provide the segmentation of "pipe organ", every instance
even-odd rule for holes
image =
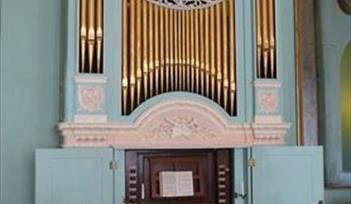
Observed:
[[[275,19],[275,0],[256,0],[256,16],[257,50],[257,78],[270,78],[272,79],[277,78],[276,55],[276,42]]]
[[[103,0],[80,0],[80,43],[80,50],[79,73],[103,73],[103,64],[102,59],[103,49]]]
[[[123,8],[123,66],[122,73],[123,114],[128,115],[143,102],[154,96],[168,92],[189,92],[199,94],[215,101],[232,116],[236,115],[236,88],[235,33],[234,0],[224,0],[219,3],[205,7],[189,9],[161,5],[149,0],[122,0]]]
[[[288,131],[294,120],[294,111],[287,112],[294,102],[294,81],[290,79],[294,72],[294,26],[288,26],[294,23],[294,13],[286,14],[293,6],[287,5],[291,0],[98,0],[67,0],[68,5],[67,30],[67,46],[65,80],[65,118],[59,127],[63,135],[62,146],[114,146],[126,149],[171,148],[230,148],[236,146],[244,147],[260,144],[283,144],[286,134],[294,134],[295,127]]]
[[[255,165],[255,156],[262,148],[243,149],[261,145],[276,145],[293,144],[296,131],[296,118],[294,68],[294,0],[67,0],[67,25],[64,91],[64,119],[59,125],[61,146],[67,148],[81,147],[106,148],[112,147],[116,150],[93,150],[98,155],[89,154],[89,150],[82,150],[76,163],[68,156],[77,150],[54,151],[59,154],[63,153],[65,160],[54,158],[61,170],[77,168],[88,170],[76,175],[85,175],[90,178],[78,180],[84,183],[102,183],[97,188],[103,187],[104,195],[96,194],[96,199],[86,200],[86,193],[78,197],[72,194],[70,188],[59,187],[79,201],[95,203],[105,196],[116,194],[110,200],[104,199],[103,203],[188,203],[227,204],[247,201],[242,199],[253,198],[256,191],[248,190],[253,180],[247,181],[248,176],[245,172],[252,171]],[[185,186],[190,191],[185,193],[171,192],[170,197],[165,196],[165,178],[175,180],[169,183],[171,188],[180,189]],[[52,171],[52,163],[46,156],[37,158],[44,160],[50,173],[45,174],[51,177],[52,173],[63,176],[62,171]],[[113,178],[113,182],[107,179],[95,180],[96,173]],[[273,161],[262,151],[259,161]],[[50,178],[37,183],[45,190]],[[264,170],[263,163],[257,162],[256,169]],[[296,154],[288,147],[289,157],[295,161],[291,156]],[[309,152],[305,163],[314,159]],[[277,156],[281,158],[278,154],[270,154],[275,163]],[[92,191],[89,186],[78,190]],[[168,177],[162,177],[163,172],[169,172]],[[46,203],[48,197],[44,195],[42,202]],[[281,174],[281,179],[285,173],[272,169]],[[281,185],[280,181],[272,189]],[[53,179],[61,184],[61,180]],[[235,167],[240,171],[234,172]]]

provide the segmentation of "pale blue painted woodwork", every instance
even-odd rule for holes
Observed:
[[[256,160],[256,166],[252,168],[252,204],[318,204],[319,201],[324,201],[323,161],[323,151],[322,147],[290,147],[286,146],[282,147],[276,147],[269,146],[265,147],[256,147],[252,148],[251,157]]]
[[[66,8],[63,0],[0,0],[0,7],[1,22],[0,27],[0,106],[0,204],[34,204],[34,153],[36,148],[53,148],[58,145],[57,124],[60,120],[61,111],[60,82],[62,77],[63,63],[65,59],[63,49],[66,45],[63,37],[66,26],[62,19],[66,17]]]
[[[75,81],[74,77],[77,72],[78,68],[78,44],[79,46],[78,39],[79,28],[77,18],[78,14],[77,12],[79,8],[78,5],[78,1],[70,0],[65,0],[67,12],[67,16],[65,24],[66,25],[65,42],[66,44],[64,66],[65,73],[64,82],[64,121],[73,121],[76,107],[75,100],[76,93],[74,87]]]
[[[248,149],[246,148],[237,148],[239,149],[234,149],[233,152],[234,156],[232,157],[233,159],[234,169],[232,170],[233,172],[234,177],[233,190],[233,194],[234,196],[234,192],[241,193],[241,189],[243,184],[244,186],[244,193],[248,195],[250,194],[251,189],[248,188],[251,186],[247,185],[250,183],[249,173],[247,167]],[[247,196],[246,198],[242,198],[238,197],[239,198],[233,198],[233,204],[247,204],[251,202],[250,197]]]
[[[109,165],[113,158],[113,154],[112,149],[45,149],[36,151],[36,177],[35,204],[113,204],[113,197],[114,171],[110,169]],[[119,171],[124,172],[124,167]],[[120,154],[117,154],[121,161]]]
[[[122,57],[122,31],[123,33],[122,24],[122,0],[105,0],[105,23],[104,46],[104,56],[105,62],[104,67],[107,78],[106,93],[106,111],[108,115],[108,121],[118,121],[121,116],[122,111],[121,90],[121,83]]]
[[[253,1],[244,0],[240,2],[236,1],[237,10],[236,11],[238,16],[243,16],[243,21],[238,23],[244,24],[240,27],[237,27],[236,33],[238,38],[236,40],[239,45],[243,40],[244,44],[244,51],[243,53],[245,62],[244,66],[245,74],[245,91],[246,95],[244,96],[239,93],[238,97],[246,97],[245,99],[247,104],[245,110],[243,110],[246,117],[246,121],[249,122],[253,121],[254,115],[254,93],[253,82],[255,77],[255,73],[254,69],[255,65],[254,60],[256,59],[252,56],[255,56],[255,45],[256,47],[255,38],[254,14],[253,10],[254,6]],[[241,109],[242,107],[239,100],[238,108]],[[243,14],[242,11],[238,11],[238,9],[242,9],[244,12]],[[237,56],[240,56],[239,52]],[[242,28],[243,34],[241,31]]]
[[[125,151],[123,150],[114,150],[113,155],[114,153],[114,158],[117,163],[118,167],[116,171],[114,171],[114,182],[113,186],[115,187],[113,188],[114,194],[114,204],[124,204],[123,201],[125,197]]]
[[[285,138],[286,144],[296,144],[296,96],[295,65],[295,17],[294,13],[295,11],[294,6],[295,8],[294,0],[276,0],[276,32],[277,37],[276,41],[277,45],[277,57],[278,75],[278,79],[283,83],[281,91],[282,95],[280,97],[281,102],[283,110],[282,114],[284,122],[289,122],[291,126]]]

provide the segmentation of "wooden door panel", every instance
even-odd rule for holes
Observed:
[[[37,204],[67,204],[92,203],[109,204],[113,203],[113,172],[109,167],[109,163],[113,158],[112,149],[48,149],[44,150],[42,149],[36,151],[36,179],[35,202]]]
[[[252,149],[252,157],[256,160],[256,164],[252,169],[252,194],[253,204],[261,203],[270,204],[318,204],[319,202],[324,200],[323,179],[323,155],[321,147],[256,147]]]

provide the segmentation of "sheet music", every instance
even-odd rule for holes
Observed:
[[[161,197],[181,197],[194,196],[193,176],[192,171],[164,171],[159,173],[160,181],[160,189]]]

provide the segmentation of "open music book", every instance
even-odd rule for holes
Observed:
[[[160,180],[160,193],[161,197],[183,197],[194,196],[194,192],[193,177],[192,171],[162,171],[164,172],[160,172],[159,176]]]

